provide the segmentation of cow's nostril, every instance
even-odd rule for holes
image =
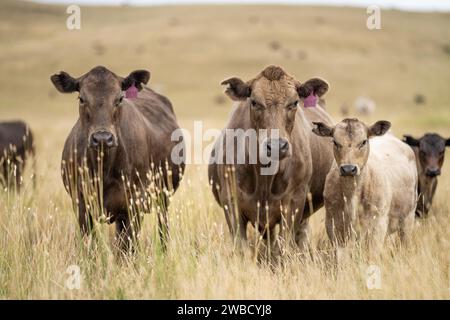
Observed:
[[[95,136],[96,135],[92,135],[91,140],[92,144],[95,146],[97,146],[99,142]]]
[[[287,152],[289,149],[289,144],[287,140],[285,139],[280,139],[279,144],[281,153],[282,152]]]
[[[426,171],[426,175],[430,177],[435,177],[440,175],[441,173],[440,169],[439,168],[437,169],[427,169]]]
[[[354,176],[357,174],[358,170],[356,166],[354,165],[342,165],[340,168],[340,174],[343,176]]]
[[[93,134],[92,133],[91,140],[91,146],[93,147],[97,147],[101,144],[111,148],[114,144],[114,137],[112,133],[105,131],[100,131]]]

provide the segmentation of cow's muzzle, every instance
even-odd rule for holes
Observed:
[[[431,177],[431,178],[439,176],[441,173],[441,172],[440,168],[427,168],[425,172],[425,173],[427,177]]]
[[[343,176],[356,176],[358,173],[358,167],[355,165],[351,165],[345,164],[347,165],[341,165],[340,168],[340,175]]]
[[[98,148],[101,146],[109,148],[116,147],[117,147],[117,140],[114,135],[110,132],[106,131],[98,131],[90,135],[89,142],[89,146],[92,148]]]
[[[273,160],[277,160],[275,159],[281,160],[290,156],[291,154],[290,145],[288,140],[284,138],[281,138],[277,139],[269,139],[265,140],[264,145],[265,151],[268,157],[269,157]]]

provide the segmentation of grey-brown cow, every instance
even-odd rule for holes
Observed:
[[[144,86],[150,78],[150,72],[142,70],[135,71],[125,78],[118,76],[104,67],[98,66],[79,78],[74,78],[64,72],[52,76],[51,80],[59,91],[64,93],[79,92],[79,118],[66,140],[62,157],[62,174],[65,186],[76,204],[79,216],[79,223],[82,233],[89,233],[92,228],[94,209],[89,200],[98,193],[99,202],[103,208],[99,214],[105,215],[110,223],[115,222],[117,238],[120,248],[124,250],[130,249],[140,230],[141,216],[130,204],[141,205],[140,210],[148,209],[145,205],[155,188],[168,188],[175,191],[179,184],[184,167],[183,159],[173,162],[171,158],[172,147],[178,142],[171,141],[171,133],[178,128],[175,115],[170,101],[165,97]],[[161,191],[157,200],[161,202],[158,216],[160,237],[164,246],[167,238],[167,193]],[[86,170],[89,175],[94,191],[88,189],[85,176]],[[96,178],[101,178],[100,182],[95,186]],[[124,95],[130,91],[130,98]],[[161,185],[154,185],[155,181]]]
[[[334,244],[338,258],[348,244],[357,239],[368,244],[372,252],[379,253],[388,234],[399,231],[400,238],[406,245],[409,241],[414,224],[414,214],[417,198],[417,176],[414,155],[411,149],[391,134],[387,132],[391,125],[388,121],[379,121],[369,127],[357,119],[345,119],[333,127],[320,122],[315,122],[314,132],[318,135],[327,138],[333,137],[333,150],[335,160],[331,169],[327,176],[324,192],[326,215],[325,223],[328,236]]]
[[[261,232],[264,237],[270,236],[271,242],[274,238],[274,227],[280,224],[280,238],[300,246],[307,245],[308,217],[323,205],[323,191],[325,178],[331,166],[333,158],[329,140],[321,139],[312,133],[312,121],[321,121],[331,125],[332,121],[324,109],[317,104],[317,100],[327,92],[329,86],[325,81],[315,78],[301,83],[286,73],[281,67],[269,66],[253,79],[247,82],[234,78],[223,81],[222,85],[227,85],[226,94],[236,102],[234,111],[228,124],[220,137],[223,137],[227,129],[247,131],[265,129],[269,131],[278,129],[279,139],[264,139],[258,136],[257,147],[257,162],[232,165],[234,160],[227,162],[225,154],[221,157],[219,151],[226,149],[226,139],[218,139],[214,148],[208,171],[213,193],[218,203],[223,207],[228,225],[232,236],[245,242],[247,238],[246,230],[248,221]],[[278,170],[273,174],[262,174],[262,170],[269,164],[262,161],[260,151],[270,156],[271,150],[277,150],[279,155]],[[315,97],[316,103],[311,107],[305,108],[298,105],[311,97]],[[245,151],[248,161],[252,155],[248,145]],[[313,200],[308,203],[309,194]],[[217,163],[218,159],[222,159],[222,163]]]
[[[419,197],[416,210],[416,217],[421,218],[426,217],[431,207],[434,195],[437,187],[438,177],[441,173],[441,169],[444,161],[445,151],[446,147],[450,146],[450,138],[446,139],[435,133],[426,133],[422,138],[418,139],[406,134],[403,141],[412,147],[416,157],[416,161],[419,179],[418,188]]]

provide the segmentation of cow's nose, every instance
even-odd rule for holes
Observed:
[[[429,177],[435,177],[440,175],[441,173],[441,172],[440,168],[428,168],[426,171],[426,175]]]
[[[354,176],[356,175],[358,171],[357,166],[353,165],[341,165],[340,168],[340,172],[341,176]]]
[[[278,150],[279,160],[283,159],[289,155],[289,143],[287,139],[283,138],[278,138],[280,139],[270,139],[266,141],[266,145],[267,153],[268,156],[272,156],[272,152],[277,152]]]
[[[91,147],[97,147],[101,145],[108,147],[113,147],[115,144],[114,138],[113,134],[107,131],[99,131],[97,132],[96,132],[91,135],[90,144]]]

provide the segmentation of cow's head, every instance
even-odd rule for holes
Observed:
[[[302,84],[289,75],[281,68],[277,66],[269,66],[262,71],[257,77],[247,82],[235,77],[223,81],[221,85],[227,85],[226,93],[233,101],[246,101],[246,107],[249,109],[252,126],[255,130],[266,129],[270,137],[271,130],[278,129],[279,139],[267,139],[264,143],[267,153],[270,154],[272,149],[279,149],[279,160],[288,157],[291,153],[291,135],[295,122],[296,113],[300,101],[313,94],[320,97],[326,93],[329,87],[327,83],[323,80],[316,78],[309,80]]]
[[[427,133],[421,139],[417,139],[409,135],[405,135],[403,141],[409,145],[418,152],[418,160],[423,171],[426,176],[432,178],[440,175],[442,166],[444,161],[445,148],[450,146],[450,139],[444,139],[439,135],[435,133]]]
[[[355,176],[359,175],[367,162],[370,150],[369,141],[371,137],[384,135],[389,129],[391,125],[389,121],[379,121],[369,127],[357,119],[345,119],[334,127],[330,127],[324,123],[318,122],[313,122],[316,126],[312,131],[320,136],[333,138],[335,160],[339,168],[340,176]]]
[[[104,67],[98,66],[79,78],[74,78],[64,71],[51,76],[51,81],[58,90],[63,93],[79,92],[79,114],[82,126],[87,134],[88,143],[86,144],[91,148],[112,148],[118,146],[117,128],[120,121],[122,110],[122,106],[126,90],[133,86],[140,90],[142,89],[142,85],[147,83],[150,77],[150,72],[143,70],[133,71],[128,77],[124,78],[118,76]]]

